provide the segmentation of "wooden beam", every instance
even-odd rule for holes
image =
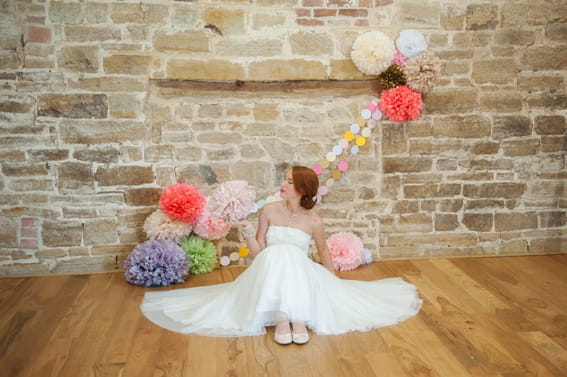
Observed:
[[[150,86],[153,94],[163,98],[186,97],[209,97],[226,96],[244,98],[263,96],[272,97],[288,97],[335,96],[376,95],[380,92],[380,88],[376,80],[312,80],[290,81],[214,81],[157,79],[159,80],[150,80]]]

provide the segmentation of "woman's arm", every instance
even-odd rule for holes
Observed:
[[[315,242],[321,262],[328,270],[335,274],[331,256],[327,244],[325,234],[323,221],[317,215],[317,220],[315,226],[312,236]]]
[[[263,207],[259,213],[258,226],[256,233],[253,230],[253,226],[247,221],[242,224],[242,234],[245,240],[250,253],[254,256],[258,255],[266,246],[266,233],[269,225],[268,221],[268,217]]]

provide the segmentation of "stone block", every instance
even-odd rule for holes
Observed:
[[[117,227],[116,220],[109,220],[103,220],[91,221],[85,222],[84,227],[84,244],[88,246],[95,245],[113,244],[118,242]]]
[[[4,97],[0,99],[0,112],[7,113],[20,113],[20,114],[33,112],[34,107],[34,103],[31,97]]]
[[[201,104],[200,106],[199,104],[198,116],[201,118],[218,118],[222,117],[223,110],[223,106],[218,104]]]
[[[564,227],[567,223],[567,217],[565,211],[553,211],[551,212],[540,212],[539,216],[540,218],[539,220],[540,228],[551,228]]]
[[[143,13],[141,3],[111,3],[111,17],[112,21],[116,24],[127,23],[143,23],[144,21]]]
[[[53,161],[59,161],[68,159],[69,153],[69,149],[38,149],[34,150],[28,151],[29,157],[30,155],[31,160],[36,161],[46,162]]]
[[[437,201],[439,204],[439,211],[442,212],[458,212],[463,206],[463,200],[461,199],[446,199],[448,200],[443,200]]]
[[[472,153],[479,155],[486,154],[497,154],[500,148],[500,143],[494,142],[481,142],[474,145],[473,144],[472,150],[471,148]]]
[[[248,77],[253,80],[264,81],[302,80],[315,80],[327,78],[327,68],[323,63],[316,61],[311,61],[295,59],[289,60],[268,60],[255,62],[251,62],[248,68],[249,72]]]
[[[152,62],[152,56],[134,55],[113,55],[104,58],[103,61],[104,70],[106,73],[134,75],[147,75]]]
[[[406,215],[400,215],[398,221],[393,226],[392,230],[396,233],[423,232],[431,232],[433,229],[433,222],[431,216],[428,214],[410,214]]]
[[[422,172],[431,171],[432,165],[432,160],[428,158],[404,157],[385,157],[382,161],[382,169],[385,174],[396,173]]]
[[[422,27],[426,26],[433,27],[438,27],[440,22],[440,16],[441,10],[438,4],[434,3],[414,2],[399,2],[397,6],[399,10],[396,14],[396,19],[395,23],[401,25],[417,25]],[[339,9],[339,15],[353,11],[347,8],[348,9]],[[360,17],[366,17],[354,12],[353,16]]]
[[[471,231],[484,232],[488,232],[492,230],[493,222],[493,215],[484,213],[467,213],[463,215],[462,223]]]
[[[242,135],[238,133],[218,132],[205,132],[207,133],[202,133],[197,136],[198,143],[213,144],[219,144],[223,145],[228,144],[238,144],[242,143]]]
[[[108,97],[109,103],[109,111],[111,118],[136,119],[141,112],[141,106],[136,95],[119,94],[121,95],[112,95]]]
[[[57,220],[58,221],[48,220],[44,220],[42,225],[41,234],[43,245],[47,247],[55,247],[76,246],[81,245],[82,239],[83,227],[82,223]]]
[[[494,43],[498,45],[511,45],[528,46],[533,45],[536,41],[536,34],[533,30],[513,29],[503,29],[497,31],[494,36]]]
[[[0,216],[0,248],[18,248],[18,230],[20,226],[18,219],[13,217]]]
[[[440,117],[434,119],[432,130],[433,136],[439,138],[482,138],[490,136],[491,128],[490,121],[487,117],[471,115],[472,116],[462,116]]]
[[[224,39],[214,43],[214,50],[217,55],[222,56],[256,57],[261,56],[273,56],[282,54],[283,45],[282,41],[275,39],[260,39],[256,40],[244,39]]]
[[[17,69],[22,67],[23,62],[21,62],[16,51],[2,51],[2,53],[0,53],[0,69],[4,70],[11,69]]]
[[[95,3],[89,2],[91,3],[87,3],[86,14],[88,24],[99,24],[106,23],[108,20],[109,11],[108,8],[108,4],[100,3]]]
[[[514,84],[517,74],[517,67],[514,59],[502,58],[503,59],[480,60],[476,60],[473,62],[472,77],[475,82],[479,84],[484,84],[488,83],[495,84]]]
[[[490,4],[472,4],[467,6],[466,10],[465,27],[466,30],[490,30],[495,29],[499,22],[498,15],[498,6]]]
[[[217,8],[206,8],[203,13],[203,22],[208,25],[214,25],[220,32],[222,36],[227,35],[244,34],[245,30],[245,12],[241,9]]]
[[[141,122],[80,122],[82,123],[66,121],[60,125],[60,137],[63,142],[67,144],[94,144],[117,143],[129,141],[144,140],[147,138],[148,132],[146,125]]]
[[[143,21],[144,24],[163,24],[167,23],[169,15],[169,11],[170,5],[154,4],[142,4],[142,11],[144,16]]]
[[[545,36],[548,41],[551,41],[563,43],[567,40],[567,25],[564,21],[562,22],[552,22],[546,25],[545,30]]]
[[[78,148],[73,151],[73,158],[80,161],[93,162],[109,164],[110,163],[117,163],[119,158],[119,151],[116,147],[108,146],[102,147],[82,147]]]
[[[145,93],[147,89],[147,80],[133,78],[104,76],[102,77],[79,77],[77,80],[69,79],[69,86],[71,89],[75,89],[98,92],[136,92]]]
[[[564,135],[567,129],[567,125],[565,117],[561,115],[540,115],[535,118],[535,131],[540,135]]]
[[[103,271],[107,272],[117,270],[119,267],[115,255],[104,255],[102,256],[91,256],[88,258],[78,257],[62,260],[58,260],[56,266],[50,271],[53,273],[67,273],[90,272],[88,273]]]
[[[496,232],[500,232],[520,230],[525,229],[538,229],[538,217],[537,213],[496,213],[494,217],[495,229]]]
[[[106,95],[102,94],[96,94],[92,95],[86,94],[48,94],[39,96],[38,116],[60,117],[76,119],[89,119],[94,118],[99,119],[107,117],[108,109],[108,101]]]
[[[286,161],[290,159],[290,156],[294,156],[296,147],[292,142],[288,140],[284,141],[276,138],[264,138],[260,141],[264,150],[271,156],[273,160],[278,161]]]
[[[95,179],[100,186],[105,186],[126,185],[130,186],[135,185],[139,185],[151,183],[154,181],[154,173],[151,166],[119,166],[111,167],[101,166],[97,168],[95,175]]]
[[[69,42],[99,42],[113,40],[121,40],[121,31],[118,27],[86,26],[73,26],[65,25],[64,30],[65,40]]]
[[[563,46],[533,46],[526,49],[520,61],[520,68],[528,70],[538,71],[539,70],[565,70],[567,67],[567,55]]]
[[[440,15],[440,23],[441,27],[445,30],[463,30],[464,26],[465,16],[465,12],[459,7],[452,4],[448,4],[442,7],[442,12]]]
[[[79,24],[82,22],[84,14],[81,8],[81,3],[71,3],[59,1],[56,1],[49,3],[48,14],[51,23],[56,24]]]
[[[459,88],[457,89],[436,89],[429,93],[424,102],[425,113],[442,114],[459,114],[473,111],[477,106],[478,91],[473,88]]]
[[[279,117],[280,113],[279,109],[277,104],[273,103],[264,103],[256,102],[254,105],[253,114],[255,121],[270,121],[275,120]]]
[[[504,198],[508,199],[515,198],[521,198],[526,191],[526,185],[523,183],[515,183],[511,182],[509,183],[494,183],[472,184],[465,184],[463,187],[463,196],[471,198]]]
[[[148,162],[160,162],[173,161],[174,154],[172,145],[165,145],[161,144],[159,145],[151,145],[145,148],[144,153],[144,160]]]
[[[453,231],[459,227],[459,223],[458,218],[456,214],[435,214],[435,231]]]
[[[519,73],[517,78],[518,84],[518,88],[523,91],[532,92],[562,91],[564,87],[564,80],[562,76],[558,74],[548,73],[540,73],[536,74],[530,71],[529,71]]]
[[[558,2],[547,2],[539,3],[537,7],[532,6],[530,3],[514,2],[507,2],[502,5],[501,14],[502,26],[507,27],[521,27],[539,25],[547,25],[550,21],[554,21],[558,19],[558,15],[562,15],[567,14],[567,5],[560,1]]]
[[[525,139],[523,140],[506,140],[502,142],[502,148],[505,156],[515,157],[522,156],[528,156],[537,154],[540,144],[538,139]]]
[[[563,93],[532,93],[527,96],[527,102],[530,108],[545,108],[547,111],[552,110],[561,110],[567,108],[567,95]]]
[[[297,55],[320,56],[326,56],[324,55],[332,56],[334,53],[334,40],[328,35],[324,33],[300,31],[289,36],[288,39],[292,54]]]
[[[94,190],[94,180],[92,166],[91,164],[76,162],[64,162],[57,167],[57,181],[59,189],[63,191],[71,190],[75,190],[89,192]]]
[[[208,34],[203,31],[187,31],[171,34],[161,33],[156,33],[153,39],[153,46],[157,51],[168,52],[184,52],[188,53],[209,52],[210,50],[210,39]]]
[[[480,200],[467,200],[465,203],[465,210],[470,210],[498,208],[504,208],[504,201],[502,200],[495,200],[484,199]]]
[[[261,14],[252,14],[252,29],[257,30],[267,28],[271,28],[285,24],[286,18],[284,14],[280,14],[259,13]]]
[[[508,116],[496,116],[494,119],[494,123],[492,133],[492,137],[495,139],[504,139],[512,137],[521,137],[528,136],[532,134],[532,124],[531,119],[525,116],[517,115],[512,115]]]
[[[518,112],[522,111],[522,96],[516,91],[483,91],[479,97],[479,109],[482,111],[507,113]]]
[[[97,73],[99,67],[98,60],[99,58],[98,53],[99,49],[94,46],[70,46],[61,48],[57,54],[57,58],[58,66],[64,70],[76,72]]]
[[[358,79],[366,78],[370,77],[366,75],[359,70],[352,61],[351,59],[343,59],[339,60],[331,60],[330,65],[331,69],[330,78],[332,80],[341,80]]]
[[[396,201],[392,209],[392,213],[414,213],[419,212],[419,202],[415,200],[412,201],[408,200],[404,200],[400,201]]]
[[[407,185],[403,187],[404,194],[406,198],[430,198],[453,197],[461,194],[461,184],[423,184],[421,185]]]
[[[15,177],[29,176],[42,175],[46,175],[49,173],[48,164],[44,163],[34,163],[32,164],[28,163],[24,164],[16,163],[3,163],[1,169],[2,173],[6,176]]]
[[[563,253],[567,252],[567,238],[563,237],[553,237],[555,238],[537,239],[530,240],[530,244],[529,251],[532,253],[556,253],[560,252]]]
[[[231,175],[235,180],[242,179],[247,180],[249,184],[255,187],[273,187],[275,183],[272,180],[272,163],[268,162],[262,162],[258,161],[250,162],[238,161],[231,166]]]
[[[173,59],[168,63],[167,70],[167,78],[172,79],[199,80],[209,80],[224,81],[243,80],[246,78],[244,69],[242,65],[226,60],[185,60]]]

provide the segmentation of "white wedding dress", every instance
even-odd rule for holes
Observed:
[[[292,321],[302,321],[316,334],[339,334],[355,330],[362,331],[395,324],[417,314],[422,304],[415,287],[399,278],[391,278],[374,281],[343,280],[335,276],[321,265],[314,262],[308,257],[311,236],[299,229],[271,225],[266,235],[267,247],[256,257],[251,265],[233,282],[209,286],[146,293],[141,308],[145,316],[154,323],[171,331],[188,334],[192,333],[210,336],[241,336],[265,334],[265,326],[275,325],[278,320],[286,318]]]

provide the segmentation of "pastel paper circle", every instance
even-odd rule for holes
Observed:
[[[370,128],[371,129],[376,127],[376,120],[372,119],[368,120],[366,124],[367,124],[368,128]]]
[[[318,194],[322,196],[326,195],[328,193],[328,189],[327,187],[323,185],[324,186],[320,186],[318,190]]]
[[[331,174],[331,177],[336,180],[340,179],[342,173],[338,170],[333,170]]]
[[[228,266],[230,263],[230,258],[227,256],[222,256],[220,259],[220,265],[223,266]]]
[[[229,256],[230,260],[233,261],[237,261],[240,257],[239,253],[237,252],[232,252]]]
[[[248,256],[249,252],[249,249],[247,248],[241,248],[238,253],[240,257],[244,257]]]
[[[334,183],[334,179],[331,178],[326,181],[326,186],[332,186]]]
[[[335,161],[336,159],[336,155],[332,152],[328,152],[326,155],[326,159],[331,162]]]
[[[348,140],[346,141],[351,141],[353,140],[355,136],[353,132],[351,131],[346,131],[344,135],[344,139]]]
[[[348,170],[348,162],[344,161],[340,161],[337,166],[339,171],[344,172]]]
[[[317,175],[320,175],[323,171],[323,167],[322,169],[321,165],[317,164],[313,166],[312,169]]]
[[[320,164],[323,169],[325,169],[329,167],[330,163],[328,159],[324,158],[322,159],[321,159],[319,164]]]
[[[371,116],[372,112],[370,110],[366,109],[365,109],[361,111],[361,115],[365,120],[366,118],[366,120],[371,118]]]
[[[260,209],[267,203],[266,200],[262,199],[260,200],[259,200],[257,204],[259,209]]]
[[[354,155],[358,153],[359,151],[359,147],[358,145],[354,145],[351,149],[351,154]]]
[[[382,113],[378,108],[376,111],[372,113],[372,119],[376,120],[380,120],[382,117]]]
[[[360,146],[364,146],[366,143],[366,138],[362,136],[360,136],[356,138],[356,145]]]
[[[355,134],[359,132],[360,130],[360,126],[358,124],[354,123],[355,124],[351,124],[350,129],[350,131],[354,133]]]
[[[339,145],[335,145],[332,150],[334,154],[338,156],[339,155],[343,152],[343,148]]]
[[[338,144],[339,146],[343,148],[343,149],[348,147],[348,141],[344,139],[341,139]]]
[[[372,103],[369,103],[366,105],[366,109],[370,111],[371,113],[375,111],[377,107],[376,104]]]
[[[364,118],[360,116],[356,118],[355,123],[362,127],[366,123],[366,119],[364,119]]]
[[[361,135],[364,137],[369,137],[371,134],[371,129],[367,127],[362,130]]]

